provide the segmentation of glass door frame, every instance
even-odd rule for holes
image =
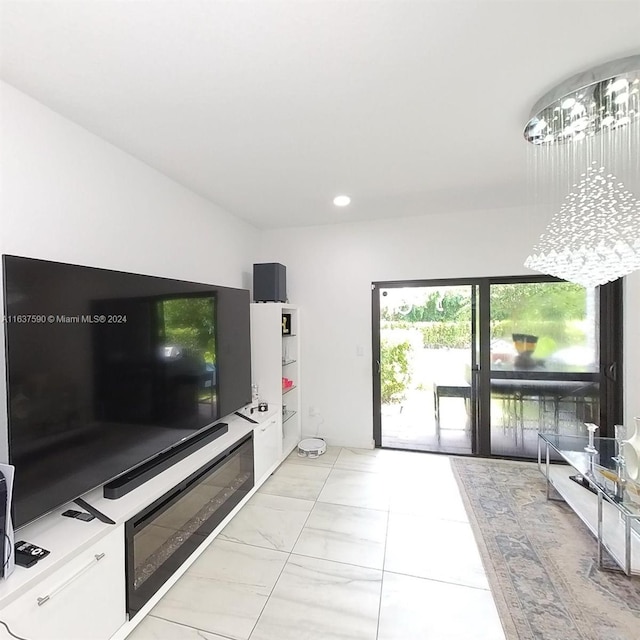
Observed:
[[[478,315],[477,302],[480,298],[478,289],[479,279],[475,278],[441,279],[396,281],[384,281],[372,282],[371,286],[372,296],[372,360],[373,390],[373,438],[375,448],[382,448],[381,382],[380,376],[381,370],[380,311],[380,289],[402,288],[469,286],[471,291],[471,319],[470,326],[471,372],[469,408],[469,414],[471,437],[471,450],[475,453],[479,440],[479,422],[480,414],[478,410],[478,375],[480,366],[478,362]]]
[[[491,377],[496,373],[491,371],[490,328],[490,289],[492,284],[508,284],[546,282],[563,282],[563,279],[542,275],[525,275],[521,276],[503,276],[390,281],[376,281],[371,284],[372,302],[373,441],[376,448],[382,448],[381,392],[380,373],[381,346],[380,341],[380,289],[420,287],[455,286],[472,286],[472,369],[470,411],[472,442],[472,455],[491,458]],[[572,374],[599,381],[600,387],[600,437],[610,437],[613,433],[613,425],[623,421],[623,279],[598,287],[599,371],[593,374]]]

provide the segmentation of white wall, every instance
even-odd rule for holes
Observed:
[[[257,237],[257,230],[146,165],[2,82],[0,86],[0,173],[1,177],[0,248],[2,252],[232,286],[248,286]]]
[[[301,373],[303,434],[311,435],[319,422],[309,416],[309,407],[318,407],[322,417],[321,434],[332,444],[363,447],[372,446],[371,281],[532,274],[522,265],[546,221],[534,220],[524,208],[450,215],[428,215],[424,217],[271,231],[264,234],[258,255],[262,262],[280,262],[287,266],[288,300],[301,306],[303,328]],[[633,321],[640,313],[640,278],[636,278],[633,287],[627,287],[630,320],[627,331],[630,347],[627,351],[636,355],[626,368],[628,390],[636,387],[639,376],[640,344]],[[364,356],[357,355],[361,346]]]
[[[280,262],[287,266],[287,287],[289,300],[302,306],[302,389],[303,433],[314,433],[318,421],[309,417],[309,407],[318,407],[323,420],[320,432],[331,444],[370,447],[372,442],[371,281],[498,275],[515,275],[528,272],[522,264],[531,246],[528,233],[521,232],[536,226],[522,210],[508,210],[450,215],[428,215],[423,217],[270,231],[264,233],[258,254],[262,262]],[[357,355],[361,346],[364,356]]]
[[[249,289],[253,259],[257,244],[258,231],[110,144],[60,116],[5,83],[0,83],[0,254],[13,254]],[[0,432],[4,431],[6,423],[5,404],[0,405]],[[4,397],[4,377],[0,377],[0,397]],[[4,370],[4,348],[0,352],[0,369]]]

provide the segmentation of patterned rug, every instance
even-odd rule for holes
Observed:
[[[457,458],[452,458],[452,463],[508,640],[640,640],[640,578],[598,569],[595,538],[565,503],[546,500],[545,479],[533,463]]]

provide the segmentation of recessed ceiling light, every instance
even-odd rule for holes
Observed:
[[[340,207],[344,207],[350,204],[351,200],[350,196],[344,195],[340,195],[335,197],[333,201],[334,205]]]

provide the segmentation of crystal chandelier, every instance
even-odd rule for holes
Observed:
[[[636,195],[640,187],[640,54],[605,64],[566,80],[536,103],[524,131],[525,139],[532,143],[530,161],[535,207],[539,212],[556,211],[525,263],[529,268],[590,287],[612,281],[640,268],[640,203]]]

